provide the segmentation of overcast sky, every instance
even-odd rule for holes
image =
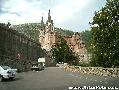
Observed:
[[[57,27],[71,30],[79,32],[80,31],[88,30],[90,26],[89,23],[90,22],[91,22],[94,15],[94,12],[100,10],[105,5],[106,1],[107,0],[0,0],[0,22],[5,22],[5,23],[9,21],[13,24],[31,23],[39,23],[41,20],[41,16],[43,16],[45,22],[47,19],[47,14],[49,9],[51,10],[51,14],[52,18],[54,21],[54,25]]]

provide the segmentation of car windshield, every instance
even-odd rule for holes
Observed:
[[[6,66],[2,66],[2,67],[4,70],[11,69],[10,67]]]

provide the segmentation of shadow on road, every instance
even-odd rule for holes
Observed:
[[[12,82],[24,79],[21,77],[18,78],[16,78],[12,80],[8,79],[3,79],[5,80],[1,82]]]

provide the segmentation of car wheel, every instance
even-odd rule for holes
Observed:
[[[10,77],[12,78],[8,78],[11,80],[15,80],[15,77]]]
[[[1,83],[4,79],[1,75],[0,77],[0,81]]]

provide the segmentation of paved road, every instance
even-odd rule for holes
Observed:
[[[37,72],[34,72],[30,71],[30,72],[19,73],[16,79],[17,80],[12,81],[6,80],[8,81],[0,82],[0,90],[69,90],[68,87],[71,86],[69,87],[75,86],[79,87],[88,86],[106,86],[106,87],[108,86],[119,87],[119,78],[102,77],[89,75],[82,75],[79,73],[74,73],[65,71],[61,68],[55,67],[49,67],[51,68],[46,68],[45,70]],[[75,90],[77,89],[73,89],[71,90]]]

